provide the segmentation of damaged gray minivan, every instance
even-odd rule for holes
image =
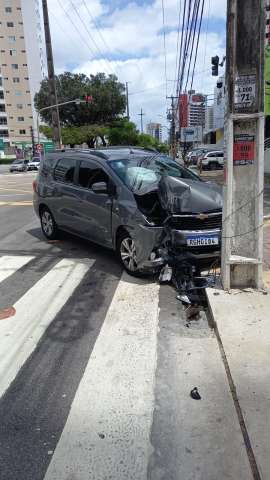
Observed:
[[[166,263],[168,254],[185,254],[195,262],[205,260],[212,262],[220,256],[222,212],[222,192],[218,185],[204,182],[194,173],[178,164],[168,156],[147,150],[126,147],[96,150],[74,150],[60,151],[49,154],[42,162],[37,179],[33,184],[34,192],[34,206],[36,213],[40,218],[42,231],[48,239],[56,239],[59,230],[67,231],[90,240],[101,245],[115,250],[124,268],[131,274],[136,275],[147,270],[153,270]]]

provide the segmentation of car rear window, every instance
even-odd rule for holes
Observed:
[[[57,181],[67,183],[73,183],[74,181],[74,176],[76,164],[76,160],[72,158],[63,158],[58,161],[54,170],[54,179]]]

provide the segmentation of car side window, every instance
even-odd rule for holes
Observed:
[[[221,152],[216,156],[222,158],[224,157],[224,154]]]
[[[95,183],[99,182],[103,182],[107,183],[109,182],[109,178],[107,174],[100,168],[94,166],[88,162],[82,161],[80,165],[79,172],[79,184],[81,187],[91,189],[92,185]]]
[[[74,175],[76,166],[76,160],[71,158],[63,158],[58,161],[56,166],[54,170],[54,177],[56,181],[67,183],[73,183],[74,179]]]

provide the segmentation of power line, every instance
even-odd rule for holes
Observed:
[[[188,83],[190,72],[191,64],[193,55],[194,45],[196,33],[197,24],[198,18],[198,14],[199,10],[200,0],[198,0],[194,6],[195,14],[193,24],[193,30],[192,41],[191,50],[189,58],[189,63],[186,81],[185,89],[186,91]],[[191,28],[192,30],[192,26],[191,24]]]
[[[109,46],[105,40],[103,35],[95,19],[91,13],[91,12],[85,0],[82,0],[83,3],[91,19],[95,26],[96,30],[97,30],[102,41],[107,50],[111,52],[111,50]]]
[[[205,39],[205,43],[204,60],[203,67],[205,70],[206,58],[207,44],[208,32],[209,28],[210,12],[211,4],[211,0],[209,0],[208,3],[208,8],[207,21],[206,32]]]
[[[193,72],[192,74],[191,87],[190,89],[192,90],[194,78],[194,76],[196,64],[198,52],[199,41],[200,39],[201,29],[202,21],[204,10],[205,0],[203,0],[202,3],[201,13],[199,26],[198,33],[196,49],[194,63]]]
[[[190,27],[191,27],[194,11],[193,9],[193,13],[191,16],[192,6],[192,1],[194,0],[189,0],[187,16],[186,21],[186,28],[184,45],[183,50],[182,61],[181,74],[179,78],[178,79],[178,92],[181,92],[184,78],[186,63],[189,48],[191,31]],[[194,3],[193,6],[194,8]]]
[[[167,87],[167,59],[166,46],[166,42],[165,23],[165,13],[164,4],[164,0],[161,0],[162,4],[162,11],[163,29],[163,39],[164,57],[164,68],[166,87],[166,99],[167,97],[167,92],[168,94]]]
[[[70,3],[78,17],[83,25],[91,40],[95,46],[97,50],[100,54],[105,63],[107,63],[112,73],[114,73],[112,68],[107,58],[103,56],[103,55],[99,47],[93,37],[91,33],[86,24],[82,18],[76,6],[74,5],[73,0],[70,0]]]
[[[186,12],[187,0],[184,0],[184,7],[182,24],[181,37],[180,48],[179,61],[178,65],[177,84],[177,93],[176,91],[177,95],[179,91],[179,82],[181,63],[182,55],[182,51],[184,38],[184,34],[185,20]]]
[[[63,6],[63,3],[62,5],[61,0],[57,0],[60,7],[63,11],[65,15],[69,20],[77,32],[81,39],[84,45],[85,46],[90,50],[94,58],[95,54],[95,53],[92,48],[86,40],[85,40],[80,31],[76,25],[73,21],[72,17],[69,14],[65,9]]]
[[[92,14],[85,0],[82,0],[83,3],[91,19],[94,24],[97,31],[106,49],[112,54],[114,54],[113,53],[110,47],[104,37],[98,24]],[[135,63],[135,67],[136,67],[140,75],[142,75],[142,71],[140,67],[137,63]],[[110,56],[112,60],[112,55],[110,55]]]
[[[181,20],[182,6],[182,2],[183,1],[179,0],[179,8],[178,25],[177,40],[176,57],[175,70],[174,87],[173,89],[175,90],[177,75],[178,66],[179,56],[180,38],[180,26]]]
[[[186,47],[184,51],[184,60],[182,74],[181,78],[180,91],[182,91],[183,84],[185,76],[185,71],[187,58],[191,55],[191,52],[189,52],[190,48],[190,44],[194,42],[190,38],[194,39],[196,32],[194,28],[194,24],[196,16],[196,10],[197,4],[199,1],[199,5],[201,0],[194,0],[192,14],[191,19],[190,16],[192,7],[190,2],[189,22],[188,29],[186,36]],[[188,72],[187,81],[188,79],[189,74]]]

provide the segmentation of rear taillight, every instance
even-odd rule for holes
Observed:
[[[33,190],[36,194],[37,192],[37,182],[35,179],[32,184],[33,188]]]

